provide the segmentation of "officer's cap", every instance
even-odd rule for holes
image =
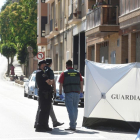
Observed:
[[[46,60],[46,64],[49,65],[52,63],[52,59],[51,58],[47,58]]]
[[[39,62],[38,65],[40,66],[42,64],[46,64],[45,60],[43,60]]]

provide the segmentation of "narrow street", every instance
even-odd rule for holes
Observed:
[[[35,132],[34,126],[34,122],[37,109],[37,101],[32,99],[25,98],[23,95],[23,88],[15,85],[11,82],[10,81],[6,81],[3,76],[6,71],[7,61],[5,57],[1,56],[1,53],[0,55],[0,62],[1,66],[0,73],[0,122],[0,140],[40,140],[65,139],[63,140],[71,139],[75,140],[78,139],[82,140],[86,139],[93,140],[133,140],[136,138],[136,134],[119,133],[115,133],[102,131],[93,130],[84,128],[82,128],[82,122],[83,118],[84,108],[79,107],[79,112],[77,130],[76,132],[70,132],[63,130],[68,127],[69,127],[69,121],[66,109],[64,105],[60,105],[54,106],[54,108],[58,121],[66,123],[63,126],[53,129],[53,131],[48,133],[41,133]],[[52,122],[50,118],[50,127],[52,127]]]

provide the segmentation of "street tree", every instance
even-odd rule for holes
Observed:
[[[6,7],[7,6],[11,4],[12,2],[12,0],[6,0],[5,4],[2,6],[1,11],[3,11]]]
[[[8,43],[8,47],[10,47],[10,53],[11,61],[11,65],[13,63],[13,59],[17,52],[17,46],[13,43]]]
[[[7,73],[9,76],[9,70],[10,72],[9,67],[9,60],[10,56],[12,59],[15,55],[17,51],[16,49],[16,45],[12,43],[5,43],[7,44],[2,44],[1,49],[2,49],[1,53],[2,51],[2,55],[6,57],[8,61]]]
[[[19,45],[18,46],[18,51],[24,51],[24,53],[21,53],[19,52],[17,53],[22,56],[17,57],[20,59],[21,57],[23,61],[23,58],[27,57],[27,50],[27,46],[32,46],[34,55],[36,55],[37,51],[37,34],[36,36],[37,28],[37,18],[36,20],[37,14],[37,4],[33,1],[35,0],[20,0],[20,2],[18,3],[13,3],[5,8],[0,14],[0,30],[1,38],[3,43],[12,42],[16,44],[21,44]],[[24,56],[25,54],[26,56]]]

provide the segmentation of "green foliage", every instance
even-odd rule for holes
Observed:
[[[7,43],[9,48],[10,48],[10,57],[12,57],[13,58],[16,54],[17,52],[17,48],[15,44],[13,43]]]
[[[9,48],[8,44],[2,44],[1,48],[2,46],[2,54],[7,58],[11,57],[10,56],[10,46]]]
[[[7,6],[6,7],[0,14],[0,31],[2,43],[5,43],[12,42],[16,44],[20,44],[20,46],[18,48],[18,57],[21,63],[25,62],[22,60],[25,59],[27,56],[27,46],[32,46],[33,48],[33,54],[36,55],[37,53],[37,13],[37,5],[35,1],[33,0],[20,0],[20,2],[18,3],[13,3]],[[20,53],[24,50],[25,53]]]
[[[1,11],[3,11],[6,7],[7,6],[11,4],[12,2],[12,0],[6,0],[5,4],[2,6]]]
[[[27,48],[25,47],[21,47],[18,52],[18,56],[17,57],[21,64],[25,64],[26,62],[27,57],[28,53],[27,52]]]
[[[1,47],[1,43],[0,45],[0,54],[2,50]]]
[[[10,57],[14,57],[17,52],[16,45],[13,43],[5,43],[7,44],[2,44],[1,46],[1,50],[3,51],[1,51],[4,56],[8,58]]]

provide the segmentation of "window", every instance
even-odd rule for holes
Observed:
[[[31,79],[31,81],[35,81],[36,79],[35,75],[33,75]]]
[[[118,39],[117,41],[117,45],[119,48],[120,44],[120,39]]]
[[[41,20],[41,36],[44,37],[45,37],[45,24],[47,24],[47,17],[43,17],[42,15]]]
[[[42,3],[45,3],[45,0],[41,0]]]
[[[82,0],[82,6],[85,2],[85,0]]]

